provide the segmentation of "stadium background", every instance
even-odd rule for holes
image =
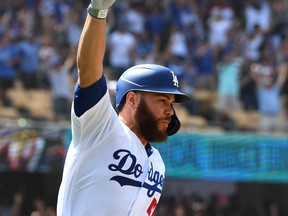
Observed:
[[[258,122],[261,116],[257,107],[246,108],[240,94],[236,97],[241,105],[241,109],[215,110],[219,94],[218,89],[217,65],[222,59],[222,53],[227,44],[212,49],[213,59],[211,64],[212,76],[200,75],[196,68],[190,68],[197,61],[192,51],[184,58],[179,50],[173,48],[170,25],[164,25],[162,38],[146,26],[142,31],[136,28],[128,30],[138,43],[140,33],[147,32],[153,36],[148,46],[136,46],[130,62],[153,61],[170,66],[178,72],[185,91],[189,92],[193,97],[193,103],[175,107],[183,126],[179,134],[169,138],[166,144],[153,143],[161,153],[168,169],[163,196],[155,214],[157,216],[187,215],[241,215],[245,216],[254,215],[284,216],[288,214],[288,186],[288,165],[287,112],[287,84],[283,87],[281,96],[282,110],[280,122],[281,127],[275,131],[261,131]],[[13,215],[7,212],[15,211],[15,215],[29,215],[36,212],[45,212],[55,213],[56,200],[66,150],[71,138],[69,121],[65,116],[60,119],[56,118],[53,111],[52,88],[47,78],[47,72],[53,69],[55,59],[45,59],[42,55],[37,77],[38,83],[34,90],[24,87],[21,77],[22,70],[18,61],[14,66],[17,72],[13,80],[13,87],[7,89],[7,98],[1,102],[0,109],[0,215]],[[274,42],[274,46],[270,46],[270,56],[284,52],[282,48],[286,39],[287,13],[288,6],[285,0],[257,1],[218,0],[194,1],[160,1],[156,3],[151,1],[119,1],[112,13],[111,21],[114,25],[109,26],[108,37],[126,22],[125,17],[139,10],[139,5],[144,8],[142,15],[148,16],[155,5],[162,8],[161,13],[169,24],[174,19],[181,24],[181,18],[176,9],[186,7],[185,17],[201,29],[197,31],[191,26],[182,29],[188,37],[186,45],[188,50],[202,42],[212,43],[209,39],[209,20],[211,20],[213,8],[223,9],[222,14],[234,12],[232,17],[244,22],[241,30],[247,37],[251,34],[245,28],[248,22],[244,11],[256,1],[270,12],[269,18],[258,18],[267,22],[263,24],[263,34],[265,38],[257,50],[263,50],[264,45]],[[38,42],[43,40],[43,35],[51,34],[54,51],[62,62],[70,51],[74,52],[77,45],[77,36],[82,27],[87,1],[58,1],[22,0],[12,1],[6,0],[0,2],[0,21],[1,38],[8,33],[11,43],[16,46],[26,40],[26,34],[33,33]],[[104,69],[107,74],[112,97],[115,84],[113,72],[113,61],[106,55]],[[247,54],[248,46],[238,54],[244,62],[259,62],[261,58],[252,61]],[[75,80],[75,64],[66,77],[71,81],[71,93]],[[79,15],[79,20],[67,24],[63,14],[72,19],[72,13]],[[109,54],[113,52],[109,39],[107,50]],[[244,42],[236,45],[237,50],[243,46]],[[239,74],[240,78],[245,71],[245,66]],[[157,47],[151,51],[151,44]],[[181,64],[188,67],[179,69]],[[42,66],[48,62],[48,67]],[[278,60],[277,64],[284,63]],[[72,30],[72,35],[67,33]],[[181,41],[177,41],[177,47]],[[207,65],[210,61],[204,61]],[[199,61],[197,65],[201,68]]]

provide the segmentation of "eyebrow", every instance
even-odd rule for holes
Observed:
[[[157,92],[154,94],[160,97],[164,97],[168,100],[172,100],[172,103],[176,102],[175,101],[175,95],[174,94],[164,93],[157,93]],[[174,98],[170,97],[173,96],[174,96]]]

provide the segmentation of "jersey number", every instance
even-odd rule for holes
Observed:
[[[147,210],[148,216],[152,216],[155,209],[157,205],[157,200],[154,198],[149,206],[149,208]]]

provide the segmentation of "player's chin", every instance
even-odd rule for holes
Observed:
[[[161,135],[162,134],[161,138],[162,136],[164,141],[167,137],[167,134],[168,126],[161,126],[163,127],[158,127],[158,131]]]
[[[167,131],[169,124],[169,123],[164,122],[160,122],[158,126],[159,130],[162,132],[167,132]]]

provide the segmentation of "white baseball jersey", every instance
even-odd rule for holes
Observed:
[[[67,153],[64,169],[62,182],[60,187],[57,206],[57,216],[82,216],[80,215],[89,216],[151,216],[159,200],[163,186],[165,167],[159,152],[148,144],[145,148],[136,135],[123,123],[119,119],[117,114],[111,104],[104,76],[98,82],[87,88],[83,89],[77,88],[74,94],[74,101],[72,107],[72,140]]]

